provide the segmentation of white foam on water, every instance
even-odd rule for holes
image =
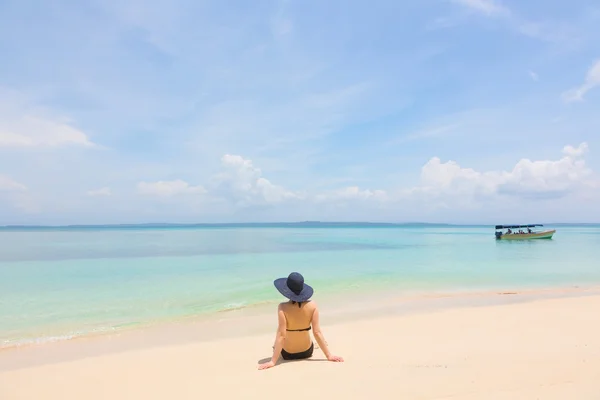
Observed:
[[[35,345],[40,345],[58,342],[66,341],[78,338],[106,334],[114,333],[119,329],[112,327],[100,327],[87,330],[79,330],[64,334],[51,335],[16,339],[4,339],[0,345],[0,350],[24,347]]]

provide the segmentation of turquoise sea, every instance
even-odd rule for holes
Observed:
[[[597,260],[600,246],[600,225],[545,226],[557,228],[557,233],[552,240],[509,242],[495,240],[493,226],[322,224],[271,224],[271,225],[72,227],[60,228],[0,228],[0,347],[11,347],[24,344],[57,340],[200,316],[220,311],[282,300],[271,283],[275,278],[286,276],[293,271],[301,272],[314,288],[316,296],[357,295],[386,291],[396,294],[436,291],[462,291],[594,285],[600,283],[600,265]]]

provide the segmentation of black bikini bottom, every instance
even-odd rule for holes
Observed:
[[[281,351],[281,355],[284,360],[294,360],[310,358],[313,354],[314,347],[314,343],[311,343],[311,344],[310,348],[305,351],[296,353],[289,353],[283,349]]]

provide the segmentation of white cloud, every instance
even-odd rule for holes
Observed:
[[[0,191],[12,192],[15,191],[23,191],[27,190],[26,186],[23,185],[5,176],[1,175],[0,176]]]
[[[571,89],[565,92],[562,96],[564,101],[568,102],[583,101],[586,93],[591,90],[600,85],[600,58],[592,66],[588,71],[586,76],[585,81],[582,85]]]
[[[582,158],[587,149],[587,144],[583,143],[575,149],[571,146],[564,147],[564,157],[556,161],[532,161],[525,159],[519,161],[512,171],[507,175],[505,181],[497,188],[500,193],[510,194],[525,197],[562,197],[574,191],[587,183],[591,170],[585,166],[585,162]]]
[[[472,208],[489,201],[504,201],[507,196],[514,199],[566,197],[585,187],[593,188],[595,184],[591,177],[592,171],[586,166],[584,157],[588,150],[586,142],[576,147],[570,145],[563,147],[563,157],[557,160],[532,161],[528,159],[522,159],[509,171],[479,171],[461,166],[455,161],[442,162],[441,158],[433,157],[421,168],[420,185],[409,189],[364,189],[357,186],[350,186],[323,192],[299,193],[274,184],[263,176],[261,169],[255,166],[252,161],[237,155],[226,154],[221,159],[223,171],[214,176],[211,186],[206,191],[201,186],[193,187],[183,180],[151,183],[142,182],[137,186],[141,193],[164,196],[186,193],[207,193],[206,199],[230,205],[236,209],[249,207],[274,205],[294,201],[295,206],[314,207],[329,205],[372,207],[393,209],[396,205],[404,203],[426,208]]]
[[[186,194],[203,194],[207,192],[203,186],[192,186],[180,179],[170,181],[144,182],[138,183],[137,188],[139,193],[145,195],[149,195],[163,197],[169,197]]]
[[[565,146],[563,149],[563,153],[567,156],[572,158],[576,158],[582,156],[589,151],[589,147],[586,142],[582,143],[576,148],[570,145]]]
[[[223,196],[232,198],[242,204],[248,205],[259,203],[279,203],[286,200],[302,198],[302,196],[272,183],[267,179],[262,176],[262,171],[253,165],[252,161],[237,155],[226,154],[221,159],[222,166],[224,167],[224,171],[215,177],[216,191]]]
[[[407,190],[399,186],[380,189],[362,188],[354,185],[326,191],[316,190],[309,193],[295,192],[273,183],[264,177],[262,171],[250,160],[238,155],[225,154],[221,160],[223,171],[215,175],[208,186],[193,186],[183,180],[138,182],[138,193],[149,196],[148,202],[142,202],[138,211],[146,218],[159,216],[174,218],[204,216],[219,220],[257,219],[261,220],[312,219],[373,219],[397,216],[407,219],[421,219],[425,216],[463,211],[469,215],[480,209],[512,211],[533,209],[526,199],[578,199],[582,201],[597,198],[599,185],[584,159],[589,148],[585,142],[577,146],[568,145],[563,148],[561,157],[555,160],[537,160],[522,159],[508,170],[481,171],[463,166],[454,161],[444,161],[434,156],[421,168],[420,184]],[[0,199],[8,205],[29,213],[38,212],[41,205],[48,211],[48,204],[39,204],[30,196],[25,186],[4,176],[0,176]],[[110,196],[111,188],[104,187],[86,192],[88,196]],[[537,204],[559,204],[554,202]]]
[[[511,171],[498,171],[480,172],[470,168],[464,168],[454,161],[443,162],[435,156],[423,166],[421,174],[421,185],[405,192],[405,196],[410,195],[452,198],[457,198],[467,202],[473,199],[490,198],[497,195],[507,195],[525,198],[556,198],[565,196],[583,186],[588,186],[594,184],[589,178],[592,172],[585,164],[583,157],[588,149],[587,143],[582,143],[576,148],[567,145],[563,150],[563,157],[555,161],[548,160],[534,161],[527,159],[520,160]]]
[[[463,6],[473,10],[479,12],[489,15],[495,15],[508,14],[509,10],[497,2],[492,0],[451,0],[455,3]]]
[[[100,197],[111,196],[112,192],[110,188],[108,187],[105,187],[97,189],[93,190],[86,191],[86,195],[92,197]]]
[[[301,194],[292,192],[283,187],[274,184],[263,176],[260,168],[254,166],[253,162],[238,155],[225,154],[221,159],[222,171],[213,176],[210,186],[206,189],[202,186],[191,186],[186,182],[180,179],[172,181],[162,181],[149,183],[141,182],[137,185],[138,193],[166,197],[170,197],[180,194],[196,193],[201,194],[207,194],[205,201],[212,201],[213,205],[218,203],[222,205],[227,204],[240,208],[252,206],[280,204],[288,200],[300,199],[304,198]]]
[[[84,132],[72,126],[71,122],[33,105],[20,95],[12,92],[0,91],[0,148],[4,147],[13,148],[18,147],[22,148],[43,146],[48,147],[56,147],[68,145],[73,145],[90,147],[94,145]]]

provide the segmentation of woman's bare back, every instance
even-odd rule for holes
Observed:
[[[281,304],[280,306],[286,317],[286,336],[283,347],[288,353],[295,353],[305,351],[311,346],[312,342],[310,331],[305,329],[311,327],[313,315],[315,310],[315,304],[309,301],[298,306],[298,303],[286,302]]]

